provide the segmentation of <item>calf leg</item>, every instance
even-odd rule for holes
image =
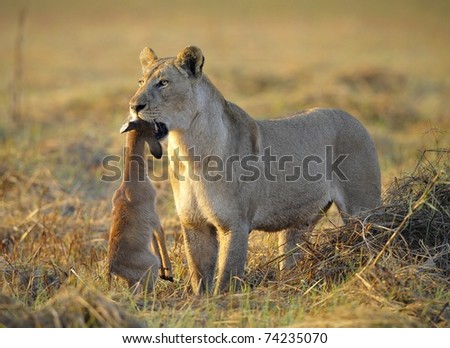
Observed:
[[[158,269],[160,265],[158,258],[146,250],[145,252],[133,256],[141,261],[137,264],[133,265],[121,266],[120,272],[116,273],[120,276],[126,279],[130,288],[132,289],[133,294],[136,294],[145,291],[149,294],[153,289],[155,284],[158,276]]]
[[[159,258],[161,262],[159,276],[163,279],[173,281],[173,278],[171,264],[167,249],[165,235],[163,230],[160,225],[158,229],[157,227],[154,232],[153,239],[152,247],[155,253]]]

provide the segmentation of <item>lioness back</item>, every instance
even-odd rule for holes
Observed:
[[[260,139],[260,143],[270,147],[270,154],[277,157],[273,173],[279,174],[267,187],[273,187],[274,197],[278,196],[280,200],[268,202],[260,211],[270,211],[275,216],[281,214],[278,220],[295,221],[295,217],[286,216],[286,211],[278,208],[283,205],[292,206],[293,202],[286,202],[283,198],[283,188],[299,196],[298,200],[297,215],[302,211],[301,206],[315,209],[325,207],[329,202],[335,202],[341,211],[349,215],[353,215],[363,210],[372,209],[380,204],[381,186],[380,171],[375,146],[368,132],[357,119],[342,110],[334,109],[315,108],[295,114],[286,118],[258,121]],[[307,222],[310,211],[306,208],[303,219]],[[283,155],[287,159],[282,161],[284,170],[280,170],[280,159]],[[261,216],[261,220],[267,220],[267,213],[265,217]],[[296,172],[300,165],[301,172]],[[293,157],[290,163],[289,156]]]

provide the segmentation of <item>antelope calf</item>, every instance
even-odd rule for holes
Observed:
[[[122,126],[121,133],[127,132],[123,181],[115,193],[112,200],[113,207],[111,215],[111,224],[108,249],[108,274],[110,286],[112,274],[114,274],[125,279],[130,287],[134,287],[134,293],[143,290],[151,292],[157,277],[158,269],[160,277],[167,280],[173,280],[170,262],[166,246],[164,233],[155,209],[156,191],[148,177],[147,163],[144,158],[145,142],[147,142],[151,152],[156,158],[160,158],[162,154],[162,148],[156,137],[154,126],[147,122],[137,119],[128,122]]]

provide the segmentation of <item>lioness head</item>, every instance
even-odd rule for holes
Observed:
[[[187,130],[197,111],[197,100],[196,96],[197,86],[202,76],[202,69],[204,62],[204,58],[200,49],[194,46],[184,48],[175,58],[166,58],[158,59],[154,51],[146,47],[140,54],[140,60],[142,67],[143,75],[139,83],[139,88],[130,101],[130,114],[134,117],[138,117],[148,122],[154,122],[157,126],[157,138],[162,140],[171,130]]]

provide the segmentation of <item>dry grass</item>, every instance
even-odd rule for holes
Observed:
[[[450,317],[449,305],[450,245],[449,239],[450,221],[450,170],[448,166],[450,155],[448,150],[436,151],[438,159],[429,163],[430,152],[425,152],[423,158],[411,175],[395,181],[386,192],[384,205],[373,211],[370,216],[362,220],[357,220],[341,227],[321,230],[314,235],[313,240],[305,242],[301,247],[304,253],[300,267],[303,271],[299,277],[310,284],[319,284],[327,288],[343,283],[342,291],[347,291],[359,297],[362,293],[369,303],[374,301],[383,307],[401,311],[420,318],[432,326],[448,325]]]
[[[282,277],[277,276],[276,258],[267,251],[271,241],[261,244],[261,240],[270,238],[258,236],[253,239],[248,271],[245,279],[247,286],[242,293],[200,298],[191,295],[186,284],[187,275],[182,244],[179,237],[175,238],[171,256],[175,267],[176,283],[159,283],[155,294],[147,298],[133,298],[123,284],[117,283],[114,292],[107,291],[103,262],[105,251],[104,233],[96,234],[95,227],[84,215],[83,205],[78,202],[61,200],[59,204],[45,205],[30,213],[23,234],[14,229],[2,231],[2,296],[0,300],[0,323],[5,326],[59,327],[214,326],[362,326],[448,327],[450,318],[449,299],[450,246],[448,233],[450,224],[450,171],[448,166],[450,153],[447,149],[434,152],[426,152],[413,173],[394,182],[387,191],[384,204],[363,221],[356,220],[341,227],[319,229],[299,246],[303,253],[299,267]],[[60,233],[63,227],[71,228],[71,233]],[[438,159],[429,160],[434,153]]]
[[[177,1],[170,5],[154,2],[149,21],[137,20],[147,8],[147,2],[130,1],[125,12],[122,1],[64,3],[52,1],[24,2],[28,14],[22,31],[21,124],[12,119],[10,87],[21,2],[4,4],[0,18],[0,73],[7,81],[0,85],[0,267],[0,326],[124,327],[129,326],[174,327],[231,327],[328,326],[449,327],[449,183],[448,152],[450,120],[448,108],[450,60],[446,43],[449,29],[447,1],[436,1],[427,5],[420,1],[363,3],[355,1],[345,6],[332,1],[266,1],[230,2]],[[321,226],[300,247],[304,252],[298,268],[281,278],[276,270],[274,237],[266,234],[252,234],[245,281],[247,285],[241,293],[197,298],[187,289],[187,271],[181,238],[169,183],[157,182],[159,197],[158,208],[168,236],[176,283],[159,282],[155,294],[147,298],[133,298],[121,281],[108,291],[104,270],[111,195],[119,183],[102,183],[102,159],[109,154],[120,154],[123,140],[117,133],[139,76],[138,53],[144,45],[152,45],[161,56],[172,55],[188,44],[199,44],[206,56],[205,71],[229,99],[236,102],[257,117],[272,117],[313,106],[331,106],[349,110],[365,123],[373,136],[379,153],[386,190],[384,205],[367,219],[336,228]],[[422,153],[425,148],[445,148],[441,151]],[[170,12],[174,14],[167,29]]]

